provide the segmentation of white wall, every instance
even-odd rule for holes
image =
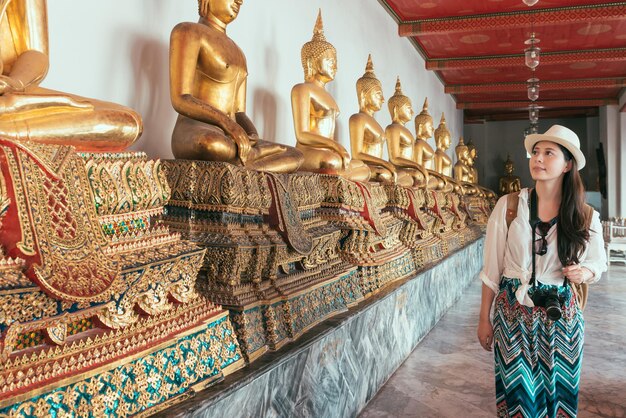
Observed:
[[[600,106],[599,120],[600,118],[600,140],[604,146],[607,171],[607,199],[603,201],[603,218],[620,216],[619,202],[621,185],[620,170],[619,164],[620,164],[620,113],[617,105]]]
[[[457,110],[451,96],[443,94],[443,86],[434,73],[425,71],[423,60],[408,40],[399,37],[397,24],[376,0],[257,0],[244,2],[239,16],[228,28],[228,34],[246,54],[249,73],[247,111],[263,138],[291,145],[295,144],[291,115],[290,92],[292,86],[303,81],[300,59],[300,47],[311,38],[318,8],[322,9],[326,37],[338,50],[338,73],[335,81],[327,85],[342,110],[338,120],[338,140],[349,149],[348,117],[358,111],[355,87],[356,80],[363,74],[368,53],[372,53],[376,73],[382,84],[386,99],[393,95],[396,76],[401,76],[405,95],[411,98],[416,112],[420,112],[425,96],[429,97],[430,111],[437,124],[443,110],[454,139],[449,155],[462,132],[462,112]],[[132,107],[142,114],[145,127],[143,135],[133,149],[146,151],[153,158],[171,158],[170,137],[176,115],[170,104],[168,80],[168,51],[170,30],[178,23],[184,21],[197,21],[197,2],[192,0],[52,0],[48,2],[51,65],[50,71],[42,86],[88,97],[111,101]],[[376,116],[383,128],[391,122],[386,105]]]

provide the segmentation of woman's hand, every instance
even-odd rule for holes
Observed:
[[[482,347],[487,351],[492,351],[493,335],[493,327],[489,319],[480,319],[477,332],[478,339]]]
[[[591,279],[593,277],[593,273],[585,267],[580,266],[580,264],[573,264],[568,266],[567,266],[562,269],[563,275],[571,282],[575,284],[580,284]]]

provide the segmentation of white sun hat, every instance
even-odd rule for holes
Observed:
[[[549,141],[561,145],[570,151],[577,163],[578,170],[582,169],[586,164],[586,160],[584,155],[580,149],[580,141],[575,132],[561,125],[553,125],[543,134],[531,134],[526,136],[524,143],[526,149],[529,154],[532,154],[533,148],[537,142],[544,141]]]

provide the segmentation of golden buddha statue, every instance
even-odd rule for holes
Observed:
[[[434,168],[436,172],[448,177],[452,177],[452,161],[445,151],[450,147],[451,135],[446,125],[445,116],[442,112],[440,123],[434,133],[437,147],[434,158]]]
[[[471,195],[481,195],[480,191],[478,187],[472,180],[472,174],[468,163],[469,157],[469,150],[462,137],[460,137],[459,142],[455,148],[455,152],[457,156],[457,161],[454,166],[454,179],[461,185],[464,194]]]
[[[434,162],[435,152],[431,146],[426,142],[433,136],[434,122],[432,117],[428,111],[428,97],[424,102],[422,111],[415,117],[416,137],[414,148],[414,159],[420,166],[425,168],[428,174],[428,188],[431,189],[441,190],[447,192],[453,190],[454,186],[452,179],[441,174],[436,171]],[[445,153],[443,158],[448,157]]]
[[[179,114],[172,135],[172,151],[176,158],[226,162],[243,165],[251,169],[282,173],[296,171],[303,161],[303,155],[294,148],[259,139],[258,132],[245,112],[246,108],[247,67],[245,55],[226,33],[226,28],[238,15],[243,0],[199,0],[199,23],[186,22],[178,24],[172,31],[170,41],[170,92],[172,105]]]
[[[466,165],[468,166],[470,175],[471,183],[475,184],[478,188],[481,196],[486,197],[490,199],[494,199],[498,196],[491,190],[480,185],[478,179],[478,170],[475,165],[476,161],[478,157],[477,150],[471,139],[467,144],[468,151],[466,161]]]
[[[338,174],[348,179],[358,181],[367,181],[370,177],[370,168],[360,160],[352,160],[346,149],[334,139],[336,120],[339,113],[339,108],[332,96],[325,90],[325,85],[334,79],[337,67],[336,51],[332,44],[326,41],[323,30],[323,24],[320,11],[314,28],[312,40],[304,44],[301,51],[301,58],[305,76],[305,82],[295,85],[292,89],[291,96],[293,119],[297,143],[296,148],[304,154],[304,161],[299,170],[332,174]]]
[[[415,117],[416,139],[414,149],[415,161],[421,166],[430,170],[434,170],[434,160],[435,152],[431,146],[426,142],[433,136],[434,126],[434,122],[432,117],[428,111],[428,98],[426,98],[424,102],[422,111]]]
[[[504,164],[505,175],[499,178],[499,191],[500,195],[503,195],[519,191],[521,190],[521,182],[519,177],[513,174],[514,170],[514,164],[509,155],[507,155],[507,159]]]
[[[370,180],[385,183],[395,183],[397,179],[397,170],[393,164],[383,159],[383,148],[385,140],[385,132],[381,126],[374,118],[374,113],[380,110],[384,102],[381,83],[375,76],[371,56],[369,54],[364,75],[357,80],[356,87],[359,104],[359,112],[351,116],[349,120],[349,126],[352,157],[362,161],[370,168],[371,174]],[[412,182],[412,179],[406,179],[403,183]]]
[[[475,164],[477,157],[477,151],[475,146],[471,138],[466,144],[468,149],[468,157],[466,161],[470,171],[471,177],[471,182],[477,184],[478,184],[478,171]]]
[[[427,184],[428,172],[414,161],[414,139],[410,131],[404,126],[413,117],[413,111],[412,104],[409,98],[402,93],[402,89],[399,77],[398,77],[395,88],[395,92],[388,102],[388,106],[392,119],[392,123],[386,127],[385,134],[387,141],[389,161],[397,167],[398,177],[398,184],[409,187],[423,187]]]
[[[1,0],[0,8],[0,136],[16,140],[27,140],[41,143],[73,145],[79,151],[120,151],[132,144],[141,134],[143,128],[140,115],[132,110],[117,104],[85,98],[39,87],[49,69],[47,13],[46,0]]]
[[[464,142],[463,137],[460,137],[458,144],[455,148],[455,152],[457,156],[457,161],[454,165],[453,171],[455,180],[465,182],[472,183],[472,177],[470,169],[467,162],[469,157],[469,151],[467,146]]]

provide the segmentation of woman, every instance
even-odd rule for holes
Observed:
[[[483,283],[478,338],[483,348],[488,351],[494,350],[497,410],[498,416],[573,417],[577,415],[578,393],[583,348],[584,320],[569,283],[593,283],[599,279],[606,266],[599,213],[586,210],[584,188],[578,172],[586,164],[576,134],[565,127],[554,125],[546,133],[526,136],[525,147],[531,157],[529,164],[535,188],[521,190],[516,207],[510,207],[509,199],[515,199],[517,195],[509,194],[499,200],[489,220],[484,253],[484,267],[480,274]],[[496,299],[492,326],[490,316],[493,299]]]

